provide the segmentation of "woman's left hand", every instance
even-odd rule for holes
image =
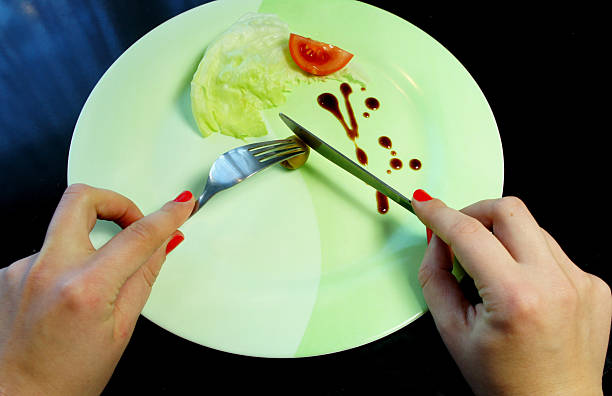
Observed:
[[[0,271],[0,394],[85,395],[101,393],[112,373],[130,338],[138,318],[166,256],[184,237],[178,229],[189,217],[195,202],[190,192],[184,192],[157,211],[145,217],[132,201],[117,193],[80,184],[69,186],[63,195],[49,227],[42,249],[39,253],[18,261]],[[92,245],[88,236],[97,219],[112,220],[124,229],[97,251]]]

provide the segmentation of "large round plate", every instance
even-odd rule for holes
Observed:
[[[356,54],[354,62],[366,77],[367,91],[355,89],[351,99],[360,123],[359,145],[369,154],[369,170],[409,197],[418,187],[458,208],[481,199],[501,196],[503,171],[501,143],[493,115],[482,92],[466,70],[445,48],[413,25],[385,11],[355,1],[319,1],[244,0],[215,2],[190,10],[162,24],[129,48],[105,73],[86,102],[75,129],[68,164],[68,180],[116,190],[132,199],[147,214],[186,189],[200,193],[211,165],[218,155],[244,142],[217,134],[204,139],[199,135],[190,111],[189,82],[208,43],[246,12],[275,13],[288,22],[291,31],[338,45]],[[313,152],[306,166],[294,172],[276,166],[213,198],[201,211],[181,228],[187,239],[168,257],[142,314],[177,335],[209,347],[240,354],[271,357],[311,356],[344,350],[376,340],[410,323],[427,310],[416,275],[426,246],[424,226],[413,215],[392,202],[388,214],[378,214],[374,190]],[[317,105],[316,98],[321,92],[340,94],[337,80],[295,89],[281,108],[264,111],[270,139],[291,135],[277,115],[281,110],[354,159],[354,147],[335,118]],[[377,143],[380,135],[390,136],[395,150],[406,165],[411,158],[421,159],[423,166],[416,172],[407,166],[388,175],[390,152]],[[119,228],[99,221],[91,235],[94,244],[101,247]],[[382,106],[368,119],[361,117],[367,96],[378,97]]]

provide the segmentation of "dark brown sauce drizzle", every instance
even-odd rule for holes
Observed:
[[[396,156],[397,154],[397,152],[396,151],[392,151],[389,153],[393,156]]]
[[[376,110],[380,107],[380,103],[376,98],[370,97],[366,99],[365,102],[366,107],[370,109],[371,110]]]
[[[409,165],[411,169],[415,170],[419,170],[422,166],[421,161],[417,159],[412,159],[409,161]]]
[[[348,83],[341,83],[340,90],[344,98],[347,113],[349,118],[350,126],[349,125],[340,111],[338,99],[332,93],[323,93],[317,97],[317,101],[320,106],[332,113],[341,124],[350,140],[354,142],[357,160],[363,165],[368,165],[368,158],[366,152],[358,146],[356,140],[359,136],[358,126],[354,111],[350,102],[349,96],[353,91]],[[377,191],[376,193],[377,207],[379,213],[386,214],[389,209],[389,202],[387,197],[383,194]],[[376,110],[380,107],[380,103],[376,98],[370,97],[365,100],[366,107],[371,110]],[[382,135],[379,139],[379,144],[387,149],[391,149],[392,145],[391,138]],[[402,161],[394,157],[390,162],[390,166],[395,169],[401,169],[403,165]],[[364,112],[362,116],[366,118],[370,117],[370,112]],[[391,155],[395,156],[397,153],[391,150]],[[361,87],[361,91],[365,91],[366,87]],[[387,174],[392,173],[391,169],[388,169]],[[411,168],[413,163],[411,160]]]
[[[345,105],[350,119],[351,127],[347,132],[348,135],[351,140],[355,141],[355,139],[359,137],[358,126],[352,106],[349,99],[349,95],[353,92],[352,89],[348,83],[343,83],[339,86],[345,101]]]
[[[376,191],[377,208],[379,213],[381,214],[385,214],[388,212],[389,208],[389,202],[387,196],[386,196],[378,191]]]
[[[333,114],[340,122],[349,138],[355,145],[357,160],[363,165],[367,165],[367,153],[357,145],[356,139],[359,137],[358,126],[352,106],[349,99],[349,96],[353,91],[348,83],[342,83],[339,87],[344,98],[345,104],[349,118],[350,124],[350,128],[339,109],[339,104],[336,96],[330,93],[324,93],[318,96],[317,101],[319,105]]]
[[[324,93],[318,96],[317,101],[319,105],[329,111],[339,120],[346,132],[350,140],[355,141],[355,139],[359,137],[358,126],[352,106],[349,99],[349,96],[352,92],[350,85],[346,83],[341,83],[340,89],[345,100],[346,109],[349,116],[351,126],[349,127],[340,111],[337,98],[332,93]]]
[[[355,140],[354,139],[356,135],[354,130],[347,125],[342,114],[341,114],[336,96],[330,93],[324,93],[318,96],[317,101],[319,105],[333,114],[340,122],[351,140]]]

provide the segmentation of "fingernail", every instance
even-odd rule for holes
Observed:
[[[428,228],[426,228],[427,240],[427,245],[429,245],[433,234],[432,230]]]
[[[421,202],[428,201],[433,199],[429,194],[422,189],[418,189],[414,191],[413,195],[413,199],[419,202]]]
[[[176,202],[186,202],[190,200],[193,196],[191,192],[189,191],[184,191],[178,195],[174,200]]]
[[[178,246],[184,239],[185,238],[181,235],[175,235],[169,242],[166,247],[166,255],[168,254]]]

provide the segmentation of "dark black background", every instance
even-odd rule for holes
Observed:
[[[504,149],[505,169],[504,195],[516,195],[525,201],[542,227],[549,231],[578,265],[610,282],[607,235],[603,222],[608,206],[605,192],[608,148],[603,141],[607,135],[604,82],[609,80],[603,69],[606,44],[597,30],[603,11],[585,3],[536,8],[515,2],[493,8],[471,5],[453,8],[430,1],[428,6],[374,1],[370,2],[400,16],[430,34],[458,58],[479,84],[490,104],[498,124]],[[0,267],[39,250],[52,213],[66,185],[66,165],[71,135],[81,108],[98,79],[127,47],[159,24],[203,1],[126,1],[122,0],[50,1],[0,0],[0,199],[3,223]],[[346,352],[306,359],[259,359],[233,355],[200,346],[172,335],[141,316],[133,337],[104,394],[114,395],[137,389],[141,394],[177,394],[181,389],[201,394],[215,388],[272,393],[356,394],[403,390],[416,395],[467,395],[471,394],[438,335],[429,313],[407,327],[383,339]],[[606,370],[604,386],[611,382]]]

